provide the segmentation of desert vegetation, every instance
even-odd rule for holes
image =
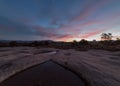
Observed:
[[[0,43],[0,47],[15,47],[23,46],[34,47],[39,48],[43,47],[46,48],[51,48],[66,49],[75,49],[81,51],[85,51],[91,49],[99,49],[103,50],[116,51],[120,50],[120,39],[118,38],[115,39],[117,40],[112,40],[112,36],[113,37],[111,33],[102,33],[101,38],[101,40],[99,41],[94,40],[92,41],[88,41],[84,39],[81,39],[81,41],[78,41],[74,40],[73,42],[69,42],[55,41],[48,40],[42,41],[6,41],[8,42],[4,41],[6,42],[2,41]]]
[[[119,74],[120,70],[119,71],[120,63],[120,58],[119,60],[120,52],[120,40],[118,37],[116,40],[112,40],[112,38],[107,39],[103,40],[104,36],[107,36],[105,35],[101,35],[101,41],[95,41],[97,40],[89,41],[82,39],[81,41],[77,41],[75,40],[72,42],[65,42],[57,41],[57,42],[49,40],[41,41],[0,41],[0,82],[1,82],[11,76],[23,70],[38,64],[51,60],[73,71],[86,80],[90,85],[91,86],[120,86],[120,78]],[[110,37],[113,37],[110,35],[109,33]],[[116,51],[116,52],[112,52],[114,51]]]

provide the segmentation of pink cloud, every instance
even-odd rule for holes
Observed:
[[[92,5],[91,3],[86,5],[86,7],[82,9],[84,10],[81,12],[80,13],[77,17],[74,17],[71,21],[71,22],[84,20],[85,19],[89,17],[96,11],[100,8],[109,3],[114,0],[100,0],[95,3],[93,1]]]
[[[101,33],[107,29],[108,28],[103,29],[99,29],[99,27],[97,30],[97,27],[94,31],[90,31],[86,33],[80,34],[67,35],[60,38],[58,40],[68,41],[72,41],[78,39],[76,40],[87,39]]]
[[[37,34],[41,36],[50,38],[55,39],[60,39],[65,38],[69,36],[71,35],[59,33],[55,30],[54,29],[50,30],[52,29],[47,29],[40,26],[34,26],[33,29],[36,30]]]
[[[92,31],[81,35],[80,38],[84,38],[85,39],[96,35],[101,33],[107,29],[97,29],[94,31]]]

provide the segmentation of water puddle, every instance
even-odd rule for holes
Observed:
[[[84,82],[76,75],[70,71],[55,63],[51,61],[46,62],[44,63],[31,68],[19,73],[4,81],[0,84],[0,86],[85,86]]]

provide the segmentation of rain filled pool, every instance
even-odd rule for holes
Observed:
[[[57,64],[51,61],[48,61],[44,63],[33,67],[25,70],[25,71],[19,73],[15,75],[4,81],[0,84],[0,86],[85,86],[85,85],[82,79],[72,72]]]

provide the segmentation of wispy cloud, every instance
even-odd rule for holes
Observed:
[[[114,0],[94,0],[89,3],[87,3],[78,16],[74,17],[71,21],[72,22],[77,21],[81,21],[91,17],[92,13],[93,14],[98,10],[100,10],[98,9],[109,3]]]
[[[11,2],[13,1],[4,2],[6,1],[2,0],[0,4],[0,15],[6,16],[4,17],[0,17],[0,34],[6,35],[7,37],[10,36],[14,38],[13,36],[23,35],[27,37],[36,37],[36,39],[46,39],[59,40],[68,41],[76,39],[80,39],[85,38],[83,39],[93,38],[97,35],[101,33],[106,31],[110,31],[110,29],[115,29],[115,27],[120,25],[120,21],[119,23],[120,17],[119,4],[119,0],[53,0],[52,2],[47,0],[40,0],[42,1],[36,0],[32,0],[26,1],[22,0],[18,3],[17,1]],[[20,3],[23,3],[23,6],[20,5]],[[116,30],[112,31],[115,32],[115,31]]]

